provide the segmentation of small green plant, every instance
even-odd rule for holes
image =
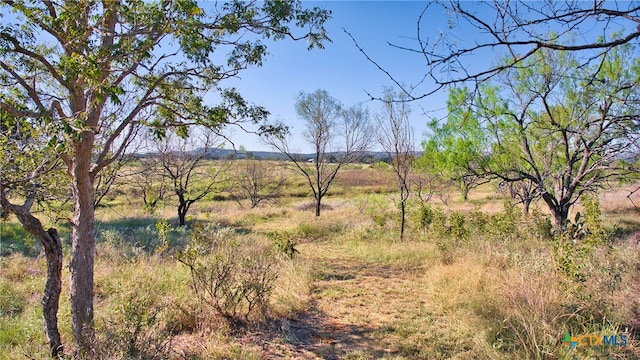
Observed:
[[[541,212],[538,208],[534,208],[531,213],[530,220],[532,224],[533,233],[537,236],[543,239],[551,239],[553,235],[553,225],[549,217]]]
[[[296,241],[292,240],[292,237],[290,233],[285,231],[271,233],[271,236],[276,252],[281,253],[292,259],[300,252],[296,249],[297,243]]]
[[[434,211],[432,207],[425,204],[421,203],[414,217],[414,221],[417,225],[420,230],[427,230],[430,226],[433,221],[434,217]]]
[[[518,239],[520,235],[518,230],[518,226],[521,220],[521,212],[517,207],[517,206],[510,202],[505,202],[503,211],[495,214],[490,217],[489,222],[485,228],[490,238],[496,241],[503,242]]]
[[[425,204],[421,204],[414,216],[414,223],[418,225],[419,229],[429,234],[430,236],[438,238],[444,237],[448,237],[447,218],[442,208],[432,206]]]
[[[366,214],[369,215],[377,226],[384,227],[387,223],[393,216],[387,209],[388,205],[388,200],[384,199],[379,196],[373,195],[369,195],[367,203]]]
[[[486,233],[488,227],[490,222],[490,217],[487,213],[483,212],[478,209],[474,209],[469,213],[469,217],[468,222],[471,229],[470,231],[474,232],[478,234],[482,234]]]
[[[449,215],[448,224],[449,222],[449,232],[452,237],[457,240],[462,240],[466,239],[468,235],[468,231],[465,225],[466,221],[465,215],[459,212],[455,211]]]
[[[552,244],[552,251],[553,257],[557,270],[571,283],[584,283],[587,279],[587,275],[584,271],[585,265],[585,261],[593,252],[593,247],[583,244],[575,244],[569,232],[554,236]]]
[[[157,254],[161,254],[166,251],[169,247],[170,243],[169,234],[172,230],[172,228],[168,221],[164,219],[159,219],[155,224],[155,228],[157,232],[160,241],[160,245],[156,247],[155,252]]]

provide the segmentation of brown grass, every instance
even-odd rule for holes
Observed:
[[[306,191],[301,181],[292,179],[285,196],[276,205],[247,209],[231,201],[206,201],[193,206],[191,224],[217,224],[223,236],[268,243],[271,233],[289,233],[299,253],[295,259],[278,262],[279,276],[270,305],[268,320],[236,328],[204,324],[194,313],[198,305],[189,286],[189,272],[172,257],[177,248],[158,255],[135,247],[135,238],[124,237],[124,245],[106,242],[98,244],[96,270],[96,317],[99,332],[107,326],[122,326],[123,306],[132,300],[147,300],[151,307],[163,308],[160,326],[174,326],[172,356],[176,359],[275,359],[280,358],[303,359],[562,359],[570,355],[558,341],[565,332],[582,333],[613,330],[617,326],[640,326],[638,295],[640,250],[621,240],[640,229],[640,218],[626,197],[632,185],[610,190],[600,196],[604,224],[616,238],[610,250],[596,252],[588,266],[593,280],[577,290],[556,270],[549,240],[535,237],[529,229],[522,229],[520,238],[489,239],[476,234],[463,241],[450,239],[452,261],[444,265],[435,234],[411,228],[405,242],[398,241],[394,207],[390,203],[394,182],[378,169],[348,168],[335,181],[336,190],[325,198],[321,218],[313,217],[312,198],[297,196]],[[11,333],[17,340],[0,350],[0,359],[39,358],[44,352],[30,348],[45,348],[38,311],[44,268],[43,259],[16,255],[0,259],[0,278],[28,300],[24,312],[12,318],[0,317],[0,337]],[[138,200],[125,201],[117,197],[109,208],[99,208],[98,217],[104,227],[121,223],[137,231],[158,219],[175,220],[175,209],[167,204],[155,216],[143,215]],[[495,196],[489,184],[471,193],[470,201],[462,202],[454,192],[444,213],[480,211],[493,215],[503,211],[505,198]],[[64,271],[65,284],[60,319],[64,342],[70,344],[69,313],[67,286],[69,272]],[[599,324],[589,323],[587,315],[596,315],[597,306],[607,307],[607,318]],[[614,355],[621,359],[638,352],[635,344]],[[377,211],[388,215],[384,224],[373,221]],[[620,277],[616,287],[608,286],[618,270]],[[431,205],[445,206],[434,198]],[[372,204],[376,198],[385,206]],[[173,235],[186,237],[187,231]]]

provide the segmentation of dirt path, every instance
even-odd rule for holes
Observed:
[[[265,359],[291,358],[296,359],[340,359],[347,358],[362,359],[392,357],[403,349],[397,348],[398,336],[394,328],[396,322],[408,313],[415,313],[424,305],[420,299],[412,296],[416,291],[415,271],[398,270],[383,266],[367,264],[353,259],[330,258],[322,260],[314,265],[314,283],[311,296],[310,307],[295,319],[283,320],[281,325],[282,337],[262,344]]]

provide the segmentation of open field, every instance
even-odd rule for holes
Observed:
[[[640,325],[640,248],[632,235],[640,230],[640,216],[626,197],[632,185],[613,188],[599,196],[600,222],[586,223],[589,233],[578,240],[549,236],[543,203],[526,218],[488,185],[473,192],[466,203],[452,190],[448,190],[446,204],[436,196],[424,207],[414,199],[410,206],[408,239],[399,242],[393,198],[393,179],[380,169],[354,165],[343,172],[329,191],[321,217],[315,220],[309,192],[302,181],[292,175],[278,202],[252,209],[231,200],[223,192],[193,206],[187,229],[177,229],[175,209],[170,199],[153,215],[144,213],[139,197],[126,197],[132,190],[122,183],[99,209],[95,299],[97,337],[95,358],[103,359],[470,359],[637,359],[640,355],[638,332]],[[41,359],[47,356],[40,305],[46,267],[38,247],[11,218],[0,223],[0,359]],[[238,272],[232,280],[264,286],[266,296],[252,302],[220,303],[207,292],[217,264],[227,264]],[[578,346],[572,350],[561,341],[567,333],[574,337],[586,335],[614,337],[618,345]],[[71,344],[68,295],[68,272],[65,268],[60,324],[64,344]],[[68,230],[61,228],[62,238],[68,239]],[[263,274],[274,274],[271,280],[259,277]]]

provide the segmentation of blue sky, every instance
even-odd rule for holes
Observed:
[[[305,42],[282,41],[268,44],[269,55],[262,67],[243,72],[239,78],[226,84],[238,88],[248,101],[264,106],[271,112],[272,120],[280,120],[291,127],[293,148],[302,152],[311,152],[310,146],[302,142],[301,135],[304,125],[297,116],[294,105],[296,94],[301,91],[311,92],[317,89],[324,89],[347,106],[362,104],[368,107],[372,112],[381,110],[381,103],[371,100],[367,94],[380,95],[384,86],[392,85],[390,79],[366,59],[343,29],[349,31],[369,55],[401,82],[410,85],[417,84],[426,71],[424,61],[418,55],[389,46],[388,42],[399,45],[416,46],[417,20],[427,3],[415,1],[307,1],[305,6],[316,6],[332,10],[333,17],[327,25],[328,35],[334,42],[326,44],[326,49],[307,51]],[[426,115],[422,112],[440,109],[445,105],[446,92],[412,105],[411,123],[414,129],[417,145],[422,140],[427,121],[434,114]],[[250,150],[270,150],[256,136],[248,135],[239,130],[235,130],[232,137],[237,148],[240,144]],[[428,21],[431,32],[445,30],[447,18],[444,14],[434,14]]]

